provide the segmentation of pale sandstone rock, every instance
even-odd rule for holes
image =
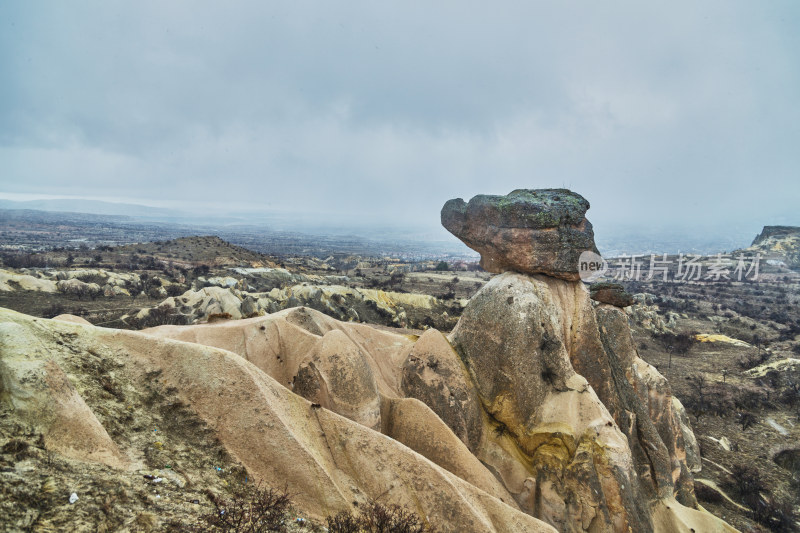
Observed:
[[[76,316],[71,314],[61,314],[54,317],[53,316],[53,320],[58,320],[77,324],[92,325],[89,321],[81,317]]]
[[[494,310],[487,315],[475,314],[475,335],[488,339],[481,353],[507,357],[502,350],[515,346],[523,353],[547,352],[538,363],[521,356],[510,369],[501,361],[481,367],[488,374],[500,369],[504,379],[531,389],[519,395],[532,409],[526,431],[515,430],[508,405],[517,398],[512,394],[484,411],[482,390],[493,391],[491,386],[480,388],[475,365],[465,365],[443,336],[432,330],[419,339],[380,331],[366,325],[342,323],[313,310],[300,308],[252,319],[189,327],[167,326],[147,330],[147,334],[171,337],[219,346],[235,351],[289,386],[308,353],[316,353],[323,338],[332,331],[339,331],[361,349],[372,372],[382,401],[381,430],[445,468],[478,483],[485,483],[486,473],[481,474],[476,464],[458,452],[449,457],[436,441],[452,443],[445,448],[460,449],[455,442],[470,443],[468,424],[479,427],[480,442],[469,447],[487,470],[501,482],[506,495],[493,492],[500,499],[510,493],[520,508],[566,531],[617,531],[635,523],[641,532],[656,529],[650,503],[660,501],[657,496],[647,497],[641,485],[653,482],[639,479],[628,441],[592,387],[575,371],[576,365],[588,373],[607,360],[588,293],[582,285],[544,276],[532,277],[508,274],[495,279],[512,279],[517,290],[511,303],[506,296],[498,300],[508,307],[518,300],[528,305],[522,315],[516,309],[500,334],[485,316],[502,321],[501,306],[486,305]],[[477,398],[479,425],[470,416],[448,408],[452,389]],[[635,363],[631,343],[623,334],[617,348],[628,366]],[[403,404],[401,397],[413,394],[430,403],[430,409],[420,409],[419,404]],[[709,531],[729,531],[721,520],[705,517],[700,521],[715,524]],[[427,427],[435,428],[436,438],[419,438]],[[598,384],[612,402],[614,386]],[[539,380],[522,381],[522,371],[534,376],[538,370]],[[668,467],[660,469],[672,475],[668,451],[663,452]],[[597,373],[611,382],[611,370]],[[387,404],[410,406],[387,410]],[[437,424],[431,417],[435,414],[443,420]],[[482,319],[489,327],[477,327]],[[541,395],[531,400],[531,391]],[[462,406],[470,413],[469,401]],[[447,429],[457,429],[444,437]],[[670,506],[676,513],[682,508]]]
[[[639,357],[629,330],[626,313],[617,307],[602,305],[595,308],[600,334],[609,364],[613,371],[615,384],[623,411],[613,414],[622,428],[631,428],[628,437],[633,452],[641,457],[639,472],[640,478],[651,482],[655,491],[662,497],[674,497],[684,504],[692,507],[696,506],[691,468],[688,462],[684,435],[688,426],[683,428],[679,414],[675,409],[671,388],[665,378],[653,367]],[[654,472],[656,479],[650,479]],[[626,413],[634,413],[632,417]]]
[[[403,367],[402,391],[405,396],[416,398],[428,405],[473,452],[477,450],[481,441],[484,426],[480,401],[465,366],[444,335],[434,329],[428,329],[414,345]]]
[[[0,291],[15,291],[17,286],[22,290],[27,290],[39,292],[53,293],[58,291],[56,284],[53,280],[39,278],[26,274],[22,274],[0,269]]]
[[[76,278],[68,279],[67,280],[59,281],[56,284],[58,291],[68,294],[75,294],[80,296],[87,295],[98,295],[102,293],[101,287],[96,283],[86,283]]]
[[[500,501],[508,495],[482,471],[478,461],[455,460],[451,467],[464,469],[462,474],[489,489],[502,492],[491,494],[440,467],[403,444],[323,408],[316,408],[243,358],[226,350],[155,337],[137,332],[104,329],[58,321],[36,319],[0,309],[4,347],[34,336],[55,360],[74,350],[90,350],[99,357],[124,358],[125,377],[142,386],[157,372],[160,385],[173,390],[178,399],[197,413],[230,454],[244,465],[255,480],[277,487],[286,484],[298,509],[313,519],[351,508],[353,500],[362,503],[380,497],[412,509],[441,531],[514,532],[542,532],[555,530],[517,509],[514,501]],[[401,402],[387,418],[390,425],[406,428],[431,419],[433,412],[411,399],[408,409]],[[283,316],[292,326],[308,331],[315,328],[315,316]],[[86,435],[73,423],[58,438],[78,440]],[[52,411],[72,405],[69,399],[57,395]],[[353,333],[362,341],[370,340],[368,332]],[[441,422],[436,430],[447,435],[450,430]],[[393,363],[398,369],[407,354]],[[259,333],[257,318],[249,322]],[[450,433],[451,442],[460,442]],[[193,328],[217,328],[210,325]],[[32,393],[38,400],[39,390]]]
[[[627,441],[591,387],[573,370],[562,329],[561,312],[547,283],[541,279],[513,273],[505,273],[489,282],[469,303],[450,339],[471,372],[485,409],[510,435],[522,454],[530,463],[530,476],[538,487],[530,511],[561,530],[572,530],[579,523],[595,531],[644,530],[650,527],[649,512],[638,504],[638,487],[632,478],[633,462]]]
[[[301,363],[293,382],[293,391],[306,398],[369,428],[379,430],[381,423],[380,399],[374,375],[366,357],[356,344],[341,330],[331,330],[324,335],[317,346],[317,350]]]
[[[674,410],[678,418],[680,425],[681,432],[683,436],[686,454],[686,459],[687,465],[692,473],[699,473],[702,469],[702,464],[700,450],[696,437],[692,430],[689,422],[689,418],[683,405],[678,398],[673,397],[672,400]]]
[[[681,425],[667,382],[655,369],[638,358],[627,324],[627,316],[621,309],[607,305],[598,306],[596,315],[584,284],[547,277],[506,273],[490,281],[470,302],[450,339],[469,369],[485,409],[500,425],[490,432],[476,455],[499,475],[522,508],[562,530],[620,531],[629,528],[636,531],[680,530],[733,531],[727,524],[704,512],[690,508],[696,505],[683,436],[689,428]],[[532,465],[527,478],[512,457],[522,453]],[[661,505],[671,514],[667,519]]]
[[[382,425],[381,432],[391,437],[428,458],[440,466],[488,493],[496,495],[501,501],[513,503],[515,499],[500,482],[480,461],[453,433],[443,421],[425,403],[413,398],[384,398],[381,413]]]
[[[52,357],[53,346],[41,339],[41,332],[47,331],[50,321],[20,315],[22,324],[5,320],[0,321],[0,401],[7,402],[25,423],[43,434],[46,448],[79,460],[97,462],[118,468],[126,467],[127,462],[104,428],[75,389],[56,358]],[[6,314],[12,313],[1,309]]]

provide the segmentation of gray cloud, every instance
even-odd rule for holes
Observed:
[[[12,193],[62,194],[179,201],[253,208],[349,213],[400,224],[438,225],[438,209],[447,198],[485,193],[503,194],[520,187],[572,187],[593,204],[589,216],[599,228],[621,225],[682,226],[747,220],[757,226],[776,219],[797,223],[800,105],[800,8],[789,0],[761,3],[740,1],[680,2],[661,5],[637,2],[414,2],[394,5],[374,2],[69,2],[3,2],[0,12],[0,167],[3,175],[0,190]]]

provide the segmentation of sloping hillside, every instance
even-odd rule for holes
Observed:
[[[134,253],[151,255],[160,260],[170,260],[195,264],[205,264],[211,266],[267,266],[274,267],[275,263],[267,256],[227,242],[216,236],[193,236],[164,241],[157,241],[119,247],[113,250],[120,253]]]

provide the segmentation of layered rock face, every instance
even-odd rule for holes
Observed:
[[[520,189],[503,196],[477,195],[466,204],[461,198],[449,200],[441,210],[441,221],[444,227],[469,246],[481,254],[481,265],[486,271],[498,273],[510,270],[528,274],[542,273],[559,278],[575,281],[579,279],[578,268],[580,254],[585,251],[596,251],[592,226],[584,216],[589,207],[589,202],[579,195],[566,189],[546,189],[540,190]]]

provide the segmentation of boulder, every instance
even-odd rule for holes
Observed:
[[[590,286],[590,294],[592,299],[600,303],[608,304],[622,308],[635,304],[633,296],[625,291],[622,285],[615,283],[595,283]]]
[[[447,201],[441,211],[441,219],[443,226],[470,247],[481,254],[481,265],[486,271],[498,273],[513,271],[529,274],[541,273],[569,280],[579,280],[578,268],[580,254],[586,251],[598,253],[594,241],[592,226],[584,216],[590,203],[581,196],[566,189],[519,189],[504,196],[482,195],[475,196],[467,204],[460,198]]]

